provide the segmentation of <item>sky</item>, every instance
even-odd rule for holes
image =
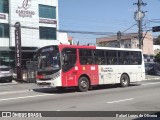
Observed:
[[[138,31],[138,26],[136,25],[131,28],[128,31],[127,29],[133,25],[137,23],[134,18],[134,13],[137,9],[137,5],[133,5],[133,3],[135,3],[139,0],[59,0],[59,29],[62,30],[81,31],[100,32],[104,32],[107,34],[102,36],[100,36],[89,34],[69,33],[69,35],[73,37],[75,42],[79,41],[83,44],[87,43],[95,43],[96,38],[99,37],[108,36],[113,34],[111,33],[115,34],[119,31],[127,33],[136,32]],[[146,11],[145,16],[143,20],[143,30],[145,31],[152,28],[154,26],[160,26],[160,0],[143,0],[143,2],[148,4],[146,6],[142,6],[142,11]],[[155,37],[160,34],[160,33],[152,33]]]

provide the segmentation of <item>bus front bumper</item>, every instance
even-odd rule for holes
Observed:
[[[53,83],[48,81],[37,81],[36,84],[40,87],[55,87]]]

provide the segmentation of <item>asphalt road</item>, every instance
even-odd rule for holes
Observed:
[[[144,81],[137,84],[131,84],[131,86],[125,88],[117,87],[113,85],[108,85],[102,88],[96,88],[93,90],[86,92],[78,92],[77,93],[75,89],[69,89],[64,92],[59,92],[54,89],[44,88],[39,88],[34,84],[18,84],[12,85],[0,86],[0,111],[160,111],[160,97],[159,93],[160,89],[160,80],[147,80],[149,81]]]

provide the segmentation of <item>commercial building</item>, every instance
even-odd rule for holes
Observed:
[[[14,26],[16,22],[20,22],[21,26],[21,35],[22,57],[22,65],[25,65],[26,61],[32,59],[37,49],[40,47],[48,45],[55,45],[60,43],[67,43],[68,45],[68,38],[67,34],[56,32],[59,28],[58,15],[58,0],[0,0],[0,65],[6,65],[14,67],[15,63],[15,28]]]

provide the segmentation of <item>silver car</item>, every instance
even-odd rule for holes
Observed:
[[[0,82],[12,82],[12,75],[13,73],[11,67],[6,66],[2,65],[0,65]]]

